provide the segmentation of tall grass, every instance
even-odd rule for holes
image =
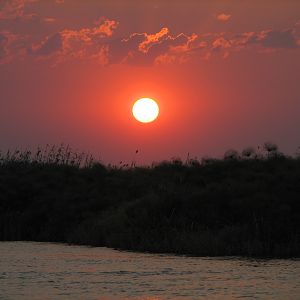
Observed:
[[[95,161],[92,155],[84,152],[79,152],[75,151],[68,145],[61,144],[59,146],[47,144],[44,148],[38,147],[36,151],[26,150],[22,150],[16,149],[12,151],[10,150],[3,152],[0,151],[0,164],[3,165],[13,163],[15,162],[20,163],[29,163],[48,164],[69,166],[82,167],[88,167],[92,166]]]

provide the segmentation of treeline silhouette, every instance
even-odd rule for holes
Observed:
[[[89,155],[74,152],[64,145],[31,151],[17,151],[0,153],[0,240],[18,240],[59,242],[97,246],[104,246],[129,250],[160,252],[206,256],[232,255],[270,257],[300,257],[300,156],[289,157],[280,153],[277,146],[271,143],[266,143],[260,149],[246,148],[240,153],[234,150],[227,151],[222,159],[207,158],[200,160],[188,158],[184,162],[179,159],[158,163],[148,167],[139,167],[121,163],[117,166],[110,165],[106,166],[96,161]]]

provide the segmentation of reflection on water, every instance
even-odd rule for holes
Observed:
[[[235,258],[201,258],[121,252],[105,248],[95,248],[46,243],[12,242],[0,242],[0,299],[75,299],[120,300],[154,300],[179,299],[300,299],[300,261],[290,260],[251,260]]]

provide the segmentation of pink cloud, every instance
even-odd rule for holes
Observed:
[[[176,63],[177,59],[177,57],[176,56],[171,54],[165,53],[166,54],[162,54],[156,57],[154,62],[156,66],[157,65],[163,65],[172,64]]]
[[[230,48],[232,46],[230,41],[224,38],[224,37],[221,37],[217,38],[217,39],[213,41],[212,45],[212,49],[217,50]]]
[[[169,29],[167,28],[163,28],[157,33],[153,34],[149,34],[145,33],[144,36],[145,36],[145,40],[139,45],[139,50],[145,53],[147,53],[151,46],[162,41],[165,37],[166,38],[169,32]]]
[[[163,28],[158,32],[153,34],[143,33],[134,33],[129,36],[129,38],[123,38],[122,42],[130,44],[135,44],[138,48],[138,50],[144,53],[147,53],[152,46],[159,43],[168,38],[169,29],[167,28]]]
[[[177,62],[182,63],[188,61],[193,52],[196,52],[206,47],[205,41],[200,41],[197,34],[187,35],[183,33],[173,36],[168,28],[163,28],[156,33],[149,34],[147,33],[136,33],[132,34],[127,38],[122,40],[122,44],[118,45],[119,51],[114,44],[113,52],[117,57],[121,57],[125,55],[125,59],[120,59],[120,62],[146,64],[168,64]],[[120,52],[124,52],[121,56]]]
[[[98,38],[109,37],[113,34],[113,31],[117,28],[118,24],[119,23],[113,20],[105,20],[97,26],[92,28],[85,28],[78,30],[72,30],[66,29],[60,32],[60,33],[63,38],[65,43],[68,44],[74,42],[82,42],[87,43],[92,42],[96,39]]]
[[[181,43],[177,45],[170,45],[170,52],[177,53],[186,53],[200,46],[200,47],[205,46],[203,43],[196,43],[196,42],[198,39],[198,35],[194,33],[190,36],[189,36],[182,33],[177,36],[178,37],[172,38],[170,39],[173,40],[178,40],[181,38],[183,38]]]
[[[44,22],[48,23],[52,23],[56,22],[56,19],[55,18],[47,17],[43,19],[44,21]]]
[[[105,19],[101,22],[97,22],[98,25],[90,28],[84,28],[77,30],[66,29],[47,37],[40,43],[32,46],[31,53],[39,57],[50,58],[55,56],[56,63],[60,63],[64,61],[73,59],[82,60],[95,60],[101,64],[108,64],[108,47],[105,42],[105,38],[111,37],[118,25],[117,21]]]
[[[103,18],[101,18],[94,23],[99,26],[97,27],[95,27],[94,30],[94,34],[103,34],[107,36],[108,37],[112,36],[114,32],[117,28],[119,24],[120,23],[114,20],[111,20]]]
[[[171,37],[168,41],[169,43],[168,50],[163,54],[158,56],[155,60],[155,64],[165,64],[178,63],[180,64],[185,63],[195,56],[199,56],[200,52],[202,56],[202,50],[207,47],[207,42],[200,40],[198,35],[194,33],[190,36],[182,33],[175,37]]]
[[[225,22],[230,21],[228,20],[232,17],[231,16],[230,14],[226,14],[222,13],[216,16],[216,17],[218,21]]]

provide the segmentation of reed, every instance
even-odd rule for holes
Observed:
[[[130,250],[213,256],[220,255],[233,255],[271,257],[300,257],[300,208],[299,204],[300,186],[300,156],[289,157],[279,152],[278,147],[269,143],[259,148],[246,148],[240,153],[234,150],[227,151],[222,159],[206,158],[199,159],[189,156],[183,161],[177,158],[143,167],[121,161],[116,165],[105,165],[95,159],[89,154],[73,151],[68,145],[50,146],[39,148],[34,151],[26,150],[5,151],[0,153],[0,240],[26,240],[60,242],[111,247]]]

